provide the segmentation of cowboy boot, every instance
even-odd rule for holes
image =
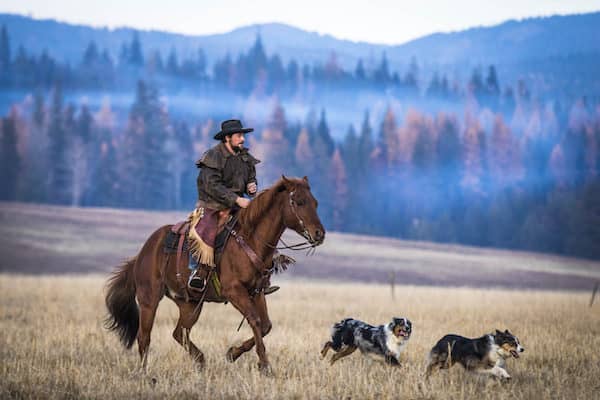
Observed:
[[[264,294],[267,295],[274,293],[281,288],[278,286],[270,286],[270,278],[273,272],[282,272],[287,270],[288,266],[296,262],[293,258],[275,251],[275,252],[270,270],[271,271],[266,280],[264,287]]]
[[[270,273],[262,279],[264,279],[264,281],[262,286],[263,288],[263,292],[265,296],[273,293],[280,289],[280,287],[275,285],[271,286],[270,281],[270,280],[272,273]]]
[[[188,281],[188,288],[194,291],[204,291],[206,287],[207,278],[208,274],[208,266],[198,264],[194,257],[190,254],[189,264],[188,266],[191,271]]]

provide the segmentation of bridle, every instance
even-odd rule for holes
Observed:
[[[301,235],[307,240],[298,244],[288,245],[280,237],[279,241],[284,244],[281,246],[274,246],[268,243],[265,244],[271,248],[277,250],[285,249],[296,250],[302,250],[311,249],[314,251],[315,247],[317,246],[305,225],[304,221],[302,219],[298,213],[296,203],[293,197],[295,193],[295,190],[289,192],[289,197],[288,202],[291,210],[293,214],[297,219],[302,231]]]

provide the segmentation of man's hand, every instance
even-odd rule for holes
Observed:
[[[247,192],[248,194],[253,196],[257,191],[257,186],[256,182],[252,182],[247,184]]]
[[[248,199],[243,197],[239,197],[236,199],[236,203],[239,207],[243,208],[247,208],[251,201]]]

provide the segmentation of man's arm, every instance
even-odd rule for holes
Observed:
[[[211,168],[205,165],[204,165],[201,170],[203,184],[203,190],[219,203],[223,204],[230,208],[234,206],[239,196],[223,184],[222,173],[217,169]],[[199,178],[199,184],[201,181]]]
[[[246,193],[251,196],[254,196],[257,192],[257,185],[256,172],[255,163],[251,161],[250,166],[250,171],[248,180],[246,184]]]

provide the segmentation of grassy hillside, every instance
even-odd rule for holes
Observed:
[[[392,272],[398,284],[470,286],[498,286],[518,288],[577,289],[590,290],[600,278],[600,262],[541,254],[446,245],[328,232],[325,242],[312,257],[302,252],[287,252],[299,261],[282,277],[289,278],[306,277],[342,281],[388,282]],[[136,254],[147,237],[159,226],[186,218],[185,212],[150,212],[126,210],[58,207],[54,206],[0,202],[0,272],[41,273],[74,273],[107,272],[124,259]],[[295,243],[301,240],[294,232],[287,232],[285,236],[287,243]]]
[[[178,311],[169,300],[164,300],[159,308],[151,342],[148,375],[138,375],[138,350],[124,351],[116,337],[102,328],[104,276],[26,277],[0,273],[0,399],[78,399],[85,398],[120,399],[128,398],[151,399],[175,398],[230,399],[398,399],[587,399],[598,398],[600,368],[600,337],[600,304],[588,307],[589,294],[539,291],[490,290],[404,286],[398,288],[396,300],[392,300],[385,285],[335,284],[291,282],[268,299],[273,330],[264,340],[275,374],[274,378],[261,377],[256,369],[257,357],[254,351],[244,355],[233,365],[225,361],[225,352],[229,346],[251,336],[247,326],[235,332],[241,316],[231,306],[207,304],[190,337],[206,355],[207,365],[203,371],[197,371],[186,353],[171,337]],[[509,329],[518,336],[526,350],[519,359],[508,359],[507,368],[513,379],[506,383],[467,374],[458,366],[435,376],[427,383],[422,378],[426,353],[437,339],[450,332],[475,337],[496,329]],[[402,357],[401,368],[391,368],[355,353],[332,366],[320,359],[319,350],[328,337],[331,324],[348,315],[376,324],[387,322],[393,316],[406,316],[413,322],[413,335]]]

